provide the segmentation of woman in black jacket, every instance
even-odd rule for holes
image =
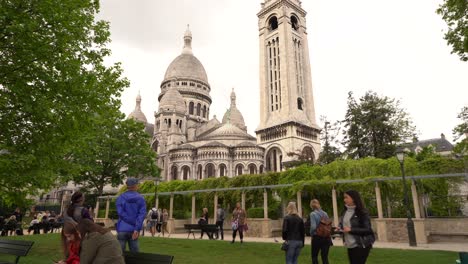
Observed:
[[[373,244],[375,241],[375,237],[371,225],[369,214],[363,203],[359,193],[353,190],[350,190],[344,193],[344,199],[345,207],[341,215],[339,231],[344,233],[344,243],[348,250],[348,257],[351,264],[365,264]]]
[[[298,213],[295,202],[290,202],[287,207],[287,216],[284,217],[282,231],[282,237],[288,244],[286,252],[286,264],[297,264],[299,255],[301,250],[304,246],[305,233],[304,224],[302,218],[298,216]]]

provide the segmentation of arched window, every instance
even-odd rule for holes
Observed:
[[[178,171],[176,166],[173,166],[171,170],[171,179],[173,180],[177,180],[178,176],[177,173],[178,175]]]
[[[179,127],[181,130],[182,126],[182,120],[180,120],[179,123]]]
[[[278,172],[282,170],[282,153],[280,149],[276,147],[274,147],[267,152],[266,157],[266,170],[269,171],[274,172]]]
[[[236,176],[242,175],[243,174],[243,170],[244,168],[242,164],[238,164],[236,167]]]
[[[259,173],[262,174],[264,169],[264,166],[262,165],[260,165],[259,169]]]
[[[299,25],[297,17],[293,15],[290,20],[291,22],[292,29],[296,31],[299,29]]]
[[[197,173],[198,175],[198,179],[201,180],[202,178],[202,165],[200,165],[202,164],[198,165]]]
[[[171,119],[168,119],[168,128],[171,128]]]
[[[219,167],[219,175],[220,177],[225,176],[227,176],[227,168],[225,164],[220,164]]]
[[[303,160],[305,160],[313,162],[315,159],[314,151],[313,151],[312,147],[308,146],[307,146],[302,150],[300,159]]]
[[[210,178],[215,177],[215,167],[212,163],[208,163],[210,164],[207,164],[205,168],[206,178]]]
[[[200,116],[201,112],[201,105],[199,102],[197,105],[197,116]]]
[[[202,114],[203,118],[204,118],[208,117],[206,116],[207,108],[205,104],[203,107],[203,116]]]
[[[299,110],[303,110],[303,102],[301,98],[297,98],[297,106]]]
[[[251,164],[248,166],[249,170],[249,174],[254,175],[252,174],[257,174],[257,169],[256,165],[252,163],[253,164]]]
[[[187,166],[185,166],[182,168],[183,180],[189,180],[190,178],[190,168]]]
[[[278,27],[278,21],[276,16],[274,16],[270,18],[268,22],[268,27],[270,31],[276,30]]]
[[[189,114],[192,115],[194,114],[194,104],[195,103],[191,102],[189,104]]]

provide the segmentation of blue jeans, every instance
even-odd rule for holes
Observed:
[[[122,250],[122,252],[124,252],[126,248],[126,244],[128,240],[129,248],[130,252],[139,252],[139,246],[138,239],[134,240],[132,238],[133,232],[118,232],[117,234],[117,238],[121,246]]]
[[[302,248],[304,246],[302,241],[296,240],[289,240],[288,243],[289,244],[288,249],[286,252],[286,264],[297,264],[299,255]]]

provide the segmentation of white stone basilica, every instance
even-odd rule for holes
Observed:
[[[161,176],[164,180],[179,180],[200,179],[223,176],[232,177],[243,174],[255,174],[267,171],[282,171],[287,164],[297,160],[315,160],[320,150],[319,134],[320,130],[316,123],[312,89],[305,16],[306,12],[302,9],[300,0],[265,0],[259,13],[260,59],[260,123],[256,131],[257,138],[249,135],[242,115],[236,106],[236,96],[233,89],[231,96],[231,103],[221,122],[214,116],[210,120],[210,108],[212,101],[210,94],[211,89],[204,66],[192,53],[192,35],[188,27],[184,37],[184,47],[181,54],[174,59],[167,69],[164,79],[160,85],[159,108],[155,113],[155,119],[152,146],[157,153],[157,164],[162,169]],[[136,109],[128,116],[146,124],[146,129],[150,134],[153,129],[140,109],[141,98],[138,96]]]

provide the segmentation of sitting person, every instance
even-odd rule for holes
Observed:
[[[6,221],[5,228],[6,232],[7,230],[7,235],[13,235],[17,227],[18,223],[16,219],[15,215],[11,215],[7,222]]]
[[[80,248],[81,236],[77,228],[77,224],[72,221],[66,221],[61,233],[62,247],[64,254],[66,259],[56,262],[56,264],[80,264]]]
[[[110,231],[110,230],[99,225],[88,219],[83,219],[75,228],[78,232],[78,236],[80,245],[79,256],[79,263],[84,264],[90,264],[94,263],[105,264],[125,264],[120,244],[114,235]],[[69,230],[70,225],[74,225],[74,222],[65,222],[64,229],[65,235],[70,235],[74,236],[74,229]],[[65,263],[70,264],[67,262],[58,262],[61,263]],[[68,231],[72,231],[69,234]]]
[[[37,216],[34,216],[32,221],[30,223],[28,229],[28,233],[29,235],[32,230],[34,231],[33,234],[39,234],[39,219],[38,221]]]

